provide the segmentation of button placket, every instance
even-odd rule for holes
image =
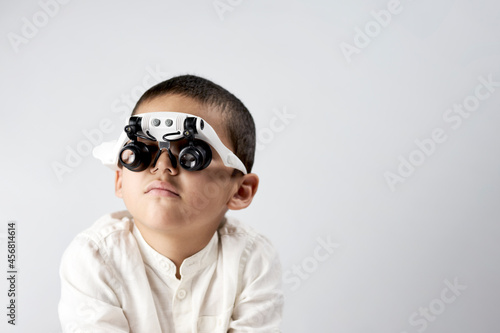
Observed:
[[[181,289],[179,290],[178,290],[177,294],[177,298],[181,300],[182,300],[186,297],[187,293],[185,289]]]
[[[191,280],[182,277],[179,284],[175,290],[173,295],[172,306],[172,310],[176,332],[190,332],[191,319],[192,311],[192,302],[190,292],[191,294]]]

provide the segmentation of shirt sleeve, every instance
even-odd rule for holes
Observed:
[[[236,300],[231,320],[229,324],[229,328],[228,333],[253,332],[253,333],[266,332],[280,332],[280,326],[282,318],[283,302],[283,293],[281,287],[282,275],[281,270],[281,266],[277,252],[266,238],[259,235],[251,247],[246,249],[242,258],[244,267],[242,277],[242,287],[241,292]]]
[[[110,268],[106,263],[106,255],[92,240],[80,234],[69,246],[63,255],[60,268],[61,288],[61,297],[58,308],[59,316],[62,327],[63,333],[76,332],[105,332],[110,333],[121,332],[130,332],[129,325],[114,291],[117,284]]]

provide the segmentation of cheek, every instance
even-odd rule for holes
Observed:
[[[124,200],[128,200],[136,198],[138,194],[141,189],[140,184],[140,182],[137,178],[139,177],[133,177],[136,175],[125,174],[124,172],[122,183],[122,195]]]
[[[190,198],[192,198],[193,204],[197,208],[211,204],[225,204],[229,200],[233,186],[231,179],[226,171],[216,170],[208,170],[202,175],[193,175],[190,180],[189,188]]]

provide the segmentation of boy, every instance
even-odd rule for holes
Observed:
[[[60,272],[62,288],[59,315],[64,332],[136,332],[143,333],[166,332],[279,332],[283,301],[280,266],[277,254],[267,239],[234,219],[225,216],[227,209],[238,210],[249,206],[257,190],[259,178],[251,172],[255,148],[255,127],[249,111],[234,95],[210,81],[190,74],[169,79],[149,89],[140,99],[134,109],[122,141],[115,144],[121,150],[112,156],[116,170],[115,194],[123,200],[128,210],[103,216],[93,226],[76,237],[63,255]],[[175,131],[174,126],[180,126],[183,131]]]

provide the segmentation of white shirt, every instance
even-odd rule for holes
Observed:
[[[156,251],[145,242],[128,212],[124,211],[103,216],[89,229],[79,234],[72,242],[63,255],[60,270],[62,291],[59,306],[59,316],[64,332],[135,332],[139,333],[172,332],[180,333],[259,332],[279,332],[283,303],[283,295],[281,289],[281,268],[277,254],[268,239],[232,218],[225,219],[206,247],[183,262],[180,268],[181,280],[175,277],[176,268],[173,262]]]

